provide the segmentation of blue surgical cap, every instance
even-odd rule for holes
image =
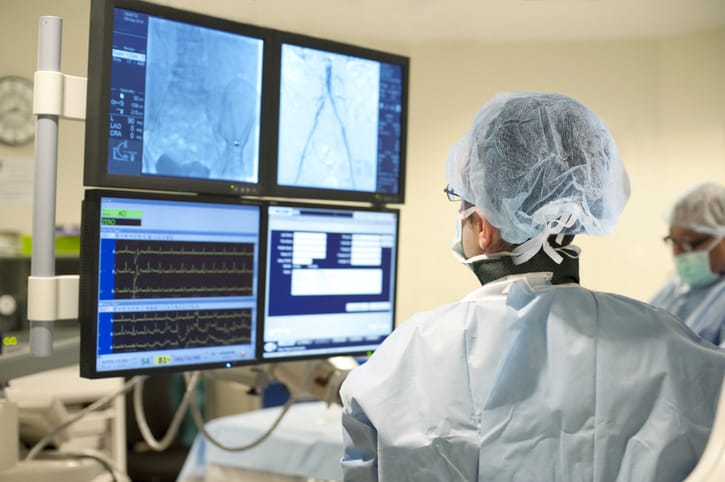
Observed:
[[[670,226],[681,226],[698,232],[710,234],[719,237],[725,237],[725,186],[710,182],[705,182],[690,189],[678,198],[671,210],[669,221]]]
[[[612,232],[629,196],[630,190],[628,177],[621,163],[615,143],[605,123],[594,112],[575,100],[560,93],[499,93],[483,106],[475,118],[472,128],[451,148],[446,168],[447,179],[452,189],[464,199],[474,204],[492,224],[498,228],[504,241],[514,244],[520,244],[530,240],[517,262],[522,262],[534,255],[543,246],[550,256],[555,257],[546,239],[552,234],[579,234],[604,235]]]

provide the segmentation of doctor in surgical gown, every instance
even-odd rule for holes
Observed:
[[[651,304],[665,309],[683,321],[698,335],[716,345],[725,345],[725,186],[710,182],[706,182],[694,187],[678,198],[670,212],[669,219],[670,232],[664,239],[671,245],[677,276],[665,284],[651,300]]]
[[[578,285],[578,248],[570,244],[575,233],[606,234],[612,230],[629,194],[629,184],[607,127],[595,114],[573,99],[558,94],[520,93],[497,95],[481,109],[471,130],[452,149],[447,166],[448,194],[461,199],[461,235],[453,249],[483,285],[462,300],[417,315],[400,325],[365,364],[350,372],[341,389],[345,452],[341,463],[346,481],[682,481],[698,462],[711,430],[725,366],[725,353],[698,338],[687,326],[666,312],[622,296],[590,291]]]

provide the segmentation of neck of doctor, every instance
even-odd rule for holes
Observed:
[[[504,251],[511,251],[514,247],[504,242],[498,229],[494,226],[480,213],[476,213],[467,221],[472,223],[470,226],[473,230],[477,254],[486,254],[491,258],[472,261],[471,268],[482,285],[511,275],[531,273],[548,272],[552,274],[551,284],[580,283],[578,252],[576,248],[559,247],[558,252],[563,255],[560,263],[554,262],[543,249],[526,262],[519,264],[514,264],[512,257],[507,255],[497,256],[495,254]]]
[[[482,285],[512,275],[541,272],[552,272],[552,284],[579,283],[579,261],[577,257],[563,256],[563,260],[559,265],[555,262],[542,250],[529,260],[519,265],[514,264],[511,256],[502,256],[494,258],[475,261],[471,263],[472,270]]]

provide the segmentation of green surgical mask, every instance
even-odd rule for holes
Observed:
[[[712,272],[710,268],[709,252],[719,241],[719,239],[715,239],[709,248],[702,250],[683,253],[675,256],[674,261],[677,272],[679,277],[682,282],[694,288],[702,287],[712,283],[718,278],[718,275]]]

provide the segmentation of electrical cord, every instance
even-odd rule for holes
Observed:
[[[135,387],[133,395],[133,403],[135,416],[139,430],[145,442],[152,450],[160,452],[167,449],[174,440],[182,422],[190,401],[194,399],[193,394],[195,388],[199,380],[200,372],[196,371],[191,373],[190,377],[187,381],[186,390],[183,397],[165,434],[160,441],[156,439],[151,431],[147,421],[143,407],[143,400],[142,396],[143,388],[143,383],[138,383]]]
[[[261,435],[250,443],[239,446],[230,446],[226,445],[217,439],[206,430],[206,427],[196,402],[192,397],[190,405],[193,420],[198,431],[203,434],[208,441],[222,450],[237,452],[248,450],[259,445],[269,437],[280,423],[288,411],[298,400],[295,396],[290,396],[272,425]],[[313,370],[310,366],[307,371],[301,388],[299,393],[305,393],[306,389],[309,384]],[[188,374],[185,374],[185,380],[189,383]]]
[[[266,431],[255,440],[247,444],[239,446],[230,446],[226,445],[217,439],[207,431],[195,400],[190,403],[191,411],[197,430],[204,435],[209,442],[223,450],[235,452],[245,451],[257,446],[267,439],[273,432],[282,420],[289,409],[297,400],[291,397],[284,405],[279,415],[267,431]]]

